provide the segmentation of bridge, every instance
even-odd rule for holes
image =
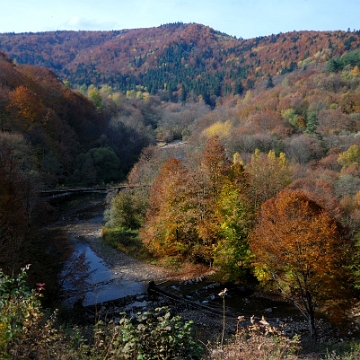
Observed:
[[[82,187],[77,187],[65,188],[65,187],[53,189],[47,189],[36,191],[40,196],[46,200],[49,200],[62,197],[73,195],[89,193],[101,193],[105,194],[109,192],[115,191],[119,191],[123,189],[128,188],[150,187],[150,185],[145,185],[139,184],[135,185],[131,185],[124,183],[123,184],[104,186]]]

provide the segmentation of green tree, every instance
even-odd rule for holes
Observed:
[[[122,227],[128,229],[139,229],[141,225],[145,219],[146,212],[148,205],[147,197],[144,190],[140,189],[135,191],[133,190],[123,190],[114,198],[112,202],[110,211],[105,215],[108,221],[106,225],[108,227]]]
[[[234,92],[233,90],[234,95],[241,95],[243,93],[244,89],[241,81],[239,80],[240,81],[236,81],[234,85]]]
[[[316,112],[310,112],[307,117],[306,126],[305,132],[308,133],[312,133],[316,132],[316,129],[318,125],[318,121]]]
[[[113,181],[118,181],[124,177],[120,161],[111,147],[100,147],[91,149],[86,154],[80,154],[76,159],[76,167],[77,171],[73,174],[72,180],[77,183],[81,183],[87,185],[101,184],[103,183],[107,184]]]
[[[248,270],[251,259],[251,252],[249,248],[248,237],[252,227],[253,221],[253,210],[248,195],[248,183],[242,166],[238,163],[234,163],[231,168],[229,176],[225,181],[223,185],[216,204],[215,209],[219,219],[218,226],[218,240],[213,249],[214,264],[219,270],[223,278],[227,280],[237,280],[245,274]]]
[[[299,126],[299,117],[294,109],[290,108],[289,109],[283,110],[281,112],[282,117],[294,128],[297,129]]]
[[[272,77],[269,75],[267,79],[265,88],[268,89],[272,88],[276,85],[274,85]]]
[[[98,112],[100,112],[102,109],[102,98],[99,91],[96,87],[92,86],[90,86],[87,94],[90,99],[94,104]]]

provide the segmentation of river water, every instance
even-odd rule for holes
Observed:
[[[82,304],[85,306],[100,303],[132,295],[145,293],[147,288],[146,283],[124,280],[120,275],[116,273],[98,256],[95,253],[86,242],[80,241],[76,241],[75,250],[75,254],[79,254],[84,253],[85,257],[85,261],[89,264],[89,277],[88,282],[89,286]]]
[[[63,274],[68,273],[74,274],[76,271],[69,268],[76,263],[76,258],[82,257],[88,268],[88,278],[85,283],[79,280],[85,274],[78,274],[74,277],[79,281],[72,281],[74,276],[69,276],[69,280],[65,280],[63,287],[67,294],[73,294],[66,299],[65,303],[69,304],[73,303],[81,297],[83,305],[92,305],[132,295],[145,293],[147,289],[147,282],[143,281],[138,281],[127,278],[123,273],[119,273],[109,265],[93,251],[89,244],[103,241],[101,235],[101,231],[104,221],[103,215],[104,207],[102,202],[97,201],[85,208],[80,208],[80,210],[65,216],[61,229],[68,233],[74,245],[74,251],[72,256],[66,265]]]

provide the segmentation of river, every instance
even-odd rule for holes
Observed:
[[[74,246],[73,258],[66,265],[63,274],[67,273],[71,273],[70,267],[75,263],[74,258],[79,258],[82,253],[84,261],[88,266],[88,274],[87,285],[79,281],[72,282],[65,280],[63,288],[65,289],[67,294],[74,294],[66,302],[71,304],[86,290],[82,301],[83,305],[91,305],[108,301],[131,295],[146,293],[148,281],[157,279],[161,279],[167,276],[166,272],[150,265],[144,264],[120,252],[114,250],[104,243],[101,234],[101,230],[104,223],[104,198],[98,198],[81,204],[70,211],[65,211],[62,215],[62,221],[57,224],[57,228],[68,233]],[[69,276],[70,280],[75,276]],[[79,274],[79,278],[84,274]]]

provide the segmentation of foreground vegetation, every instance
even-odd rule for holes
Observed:
[[[226,341],[205,343],[196,338],[193,321],[185,322],[168,308],[159,308],[149,312],[139,313],[134,318],[122,313],[118,323],[100,320],[92,327],[62,326],[57,323],[57,311],[49,313],[41,307],[40,300],[45,284],[37,284],[36,290],[29,290],[25,283],[28,267],[23,269],[17,278],[10,278],[0,271],[0,358],[5,359],[57,359],[61,360],[80,359],[188,359],[335,359],[357,359],[360,354],[360,343],[344,343],[340,346],[323,344],[312,348],[311,354],[302,351],[301,340],[297,335],[292,338],[285,337],[281,330],[269,325],[264,318],[260,321],[251,321],[251,326],[242,327],[243,318],[239,316],[236,335]]]

